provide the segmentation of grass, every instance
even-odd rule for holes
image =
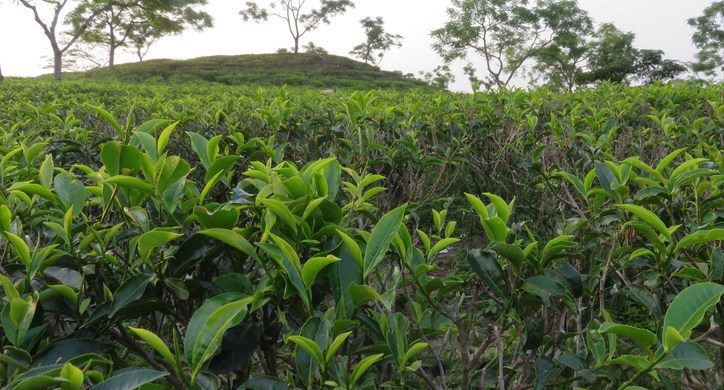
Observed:
[[[112,81],[139,83],[157,83],[161,84],[207,82],[229,85],[279,86],[283,85],[312,87],[326,89],[355,89],[359,90],[424,88],[427,84],[405,76],[400,72],[384,71],[367,64],[339,56],[310,54],[306,53],[296,54],[289,54],[261,54],[229,56],[214,56],[183,60],[160,59],[134,63],[116,65],[113,69],[103,68],[82,72],[66,73],[65,78],[69,80]]]

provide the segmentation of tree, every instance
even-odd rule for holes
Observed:
[[[716,1],[704,10],[702,15],[696,18],[692,18],[687,21],[690,26],[694,27],[695,31],[692,36],[692,41],[699,50],[696,54],[696,60],[692,65],[693,71],[702,73],[710,77],[714,77],[719,73],[724,72],[724,1]]]
[[[366,41],[354,47],[350,54],[361,59],[366,63],[378,67],[387,51],[393,47],[401,47],[402,36],[386,32],[384,28],[384,21],[380,16],[374,19],[367,17],[360,21],[366,36]]]
[[[85,71],[90,69],[102,67],[107,65],[105,58],[104,48],[95,44],[89,44],[81,42],[66,52],[63,57],[63,69],[67,71]],[[52,67],[52,60],[49,67]]]
[[[551,44],[541,49],[535,57],[536,63],[533,68],[534,73],[545,79],[545,84],[552,89],[572,91],[586,64],[587,59],[590,52],[588,42],[594,32],[593,21],[585,10],[578,7],[577,2],[572,0],[566,0],[552,4],[541,11],[541,17],[546,19],[549,27],[556,32]]]
[[[686,66],[677,61],[663,58],[664,52],[661,50],[650,50],[647,49],[638,51],[638,57],[635,66],[635,77],[645,84],[649,84],[658,81],[670,80],[687,70]]]
[[[148,23],[138,26],[129,34],[127,46],[133,48],[133,52],[138,58],[139,62],[143,62],[145,57],[148,53],[152,45],[156,43],[165,33],[156,25]]]
[[[94,11],[85,15],[85,17],[76,21],[76,27],[68,36],[68,41],[61,43],[59,40],[59,34],[58,29],[61,22],[61,14],[71,2],[68,0],[18,0],[21,5],[33,12],[35,22],[40,26],[48,39],[52,49],[53,55],[53,61],[54,79],[59,82],[62,78],[63,60],[63,55],[72,47],[88,28],[95,19],[111,2],[100,0],[85,0],[80,2],[79,6],[91,4],[98,4]],[[51,16],[50,21],[44,20],[41,16],[41,11],[37,8],[41,3],[51,7]]]
[[[1,65],[0,68],[0,83],[1,85],[4,81],[4,74],[3,76]]]
[[[314,43],[310,41],[309,43],[303,46],[305,53],[313,54],[319,56],[324,56],[329,54],[327,50],[320,46],[315,45]]]
[[[580,74],[579,78],[579,82],[583,84],[594,84],[607,81],[618,83],[627,83],[627,77],[636,72],[636,62],[638,58],[638,51],[633,45],[635,34],[628,32],[623,32],[616,28],[613,24],[608,23],[600,26],[596,32],[595,39],[590,42],[590,53],[588,59],[588,71]]]
[[[260,7],[257,3],[252,1],[246,3],[246,8],[239,12],[244,21],[252,20],[258,23],[262,21],[267,21],[270,15],[285,21],[294,42],[294,54],[299,53],[300,39],[307,33],[316,29],[322,24],[329,24],[332,17],[344,13],[350,8],[354,8],[354,3],[350,0],[320,0],[318,8],[308,9],[307,0],[271,0],[268,8]]]
[[[432,71],[425,72],[421,70],[419,73],[420,79],[427,83],[429,85],[437,88],[446,89],[448,88],[449,84],[455,81],[455,77],[448,65],[442,65],[437,67]]]
[[[449,20],[442,28],[434,30],[431,34],[435,40],[434,48],[447,63],[457,59],[466,59],[471,53],[482,57],[486,75],[480,80],[476,75],[478,69],[470,62],[466,67],[468,75],[474,84],[479,83],[487,88],[495,87],[499,88],[506,87],[524,64],[553,42],[556,32],[550,16],[556,13],[545,13],[546,8],[557,2],[550,0],[540,0],[533,3],[527,0],[452,0],[452,7],[448,9]]]
[[[141,50],[137,46],[148,47],[149,42],[153,42],[164,35],[180,33],[189,26],[200,30],[212,26],[212,17],[205,12],[197,10],[196,7],[207,4],[207,0],[114,0],[105,2],[89,2],[82,4],[70,13],[69,19],[74,31],[82,27],[82,21],[86,19],[89,14],[98,14],[87,27],[80,39],[87,43],[105,45],[108,49],[108,66],[113,67],[115,63],[115,57],[117,49],[128,45],[131,40],[137,49],[137,53],[142,59]]]

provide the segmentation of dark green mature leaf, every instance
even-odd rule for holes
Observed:
[[[646,306],[650,313],[654,315],[657,319],[661,317],[661,308],[658,301],[655,296],[643,287],[631,285],[624,289],[623,292],[627,297],[635,300]]]
[[[691,331],[701,322],[706,312],[711,308],[718,303],[721,297],[724,293],[724,286],[716,283],[707,282],[692,285],[685,289],[676,296],[670,305],[665,315],[663,325],[664,329],[670,326],[674,328],[686,339],[691,335]]]
[[[545,270],[546,275],[553,279],[558,281],[568,288],[574,298],[582,297],[583,291],[583,281],[581,276],[576,269],[568,263],[558,263],[550,269]]]
[[[323,362],[320,363],[320,357],[317,352],[321,353],[321,348],[325,347],[328,341],[328,336],[331,326],[329,322],[317,316],[313,316],[306,321],[300,330],[298,336],[305,338],[320,348],[320,351],[316,351],[314,345],[301,346],[297,341],[295,343],[300,347],[295,350],[295,360],[298,371],[303,383],[309,387],[313,382],[314,374]],[[311,343],[305,341],[306,345]]]
[[[47,366],[53,364],[59,364],[64,363],[77,356],[93,353],[96,354],[101,354],[114,348],[114,346],[109,344],[89,339],[65,339],[56,342],[48,346],[33,357],[32,367]]]
[[[129,369],[115,374],[92,388],[94,390],[134,390],[146,384],[167,376],[167,372],[145,369]]]
[[[523,264],[524,258],[523,250],[519,246],[502,242],[496,242],[491,245],[491,249],[501,256],[510,261],[517,270],[521,269]]]
[[[175,276],[181,276],[200,262],[205,259],[214,257],[220,253],[222,246],[220,241],[212,237],[201,234],[194,234],[183,242],[175,253],[173,258],[169,264],[169,270]]]
[[[350,287],[353,283],[358,284],[362,284],[362,272],[360,268],[357,264],[349,250],[346,247],[341,250],[340,257],[340,261],[332,264],[328,273],[332,292],[337,307],[340,313],[345,313],[347,317],[351,316],[355,306],[352,296],[350,292]]]
[[[138,300],[142,297],[146,290],[147,285],[156,280],[156,275],[143,273],[132,276],[124,282],[113,295],[113,299],[110,306],[108,317],[111,318],[115,316],[117,312],[126,306]]]
[[[492,253],[482,251],[479,249],[474,249],[468,252],[467,261],[475,273],[484,281],[487,288],[491,289],[493,293],[502,298],[506,296],[508,289],[506,283],[506,279],[502,270],[498,262]]]
[[[684,368],[688,368],[698,370],[702,370],[710,368],[714,366],[714,363],[710,361],[706,353],[702,347],[692,342],[685,342],[676,345],[664,359],[656,365],[656,368],[663,369],[683,370]]]
[[[280,379],[266,376],[257,376],[251,378],[245,382],[240,386],[239,390],[286,390],[290,388],[287,383]]]
[[[363,279],[367,278],[375,268],[383,259],[393,239],[397,236],[405,214],[406,204],[387,213],[380,219],[372,230],[365,249],[364,260]]]
[[[43,271],[44,275],[48,276],[56,280],[77,290],[80,289],[83,279],[82,274],[74,270],[69,268],[55,267],[46,267]]]
[[[540,297],[546,305],[550,305],[550,298],[556,296],[561,296],[569,293],[566,288],[558,282],[546,276],[539,275],[528,278],[522,285],[521,288],[530,293]]]
[[[553,375],[554,371],[554,367],[553,363],[549,360],[544,358],[537,358],[535,366],[535,389],[540,390],[544,389],[546,383]]]
[[[595,167],[596,176],[604,190],[609,193],[614,193],[615,189],[618,188],[619,184],[618,180],[615,175],[607,164],[600,162],[596,162]]]
[[[60,172],[55,176],[54,183],[55,191],[61,201],[65,206],[66,210],[73,206],[73,215],[76,216],[83,211],[86,201],[87,193],[83,184],[72,175],[66,172]]]
[[[245,366],[251,357],[256,351],[261,341],[263,329],[260,323],[253,322],[248,318],[239,325],[231,328],[225,333],[219,350],[209,362],[208,366],[210,371],[216,374],[225,374]]]

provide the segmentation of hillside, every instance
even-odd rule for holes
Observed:
[[[155,83],[208,82],[230,85],[257,85],[261,86],[282,85],[316,87],[320,88],[371,89],[383,88],[404,89],[426,87],[423,82],[406,78],[399,72],[382,71],[372,66],[340,56],[308,54],[263,54],[228,56],[214,56],[183,60],[158,59],[142,62],[116,65],[113,69],[104,68],[66,74],[67,79],[78,80],[109,81]]]

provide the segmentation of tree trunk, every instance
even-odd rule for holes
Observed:
[[[0,84],[2,84],[4,80],[4,78],[1,67],[0,68]]]
[[[62,78],[62,55],[63,53],[61,51],[57,50],[58,51],[54,51],[54,80],[59,82]]]
[[[294,39],[295,43],[294,50],[294,54],[298,54],[299,50],[299,37],[295,37]]]
[[[108,66],[109,68],[113,68],[114,66],[115,55],[116,47],[113,41],[110,46],[109,53],[109,59]]]
[[[116,40],[115,38],[113,25],[111,22],[110,27],[110,35],[109,54],[109,58],[108,67],[112,69],[114,65],[116,45]]]

